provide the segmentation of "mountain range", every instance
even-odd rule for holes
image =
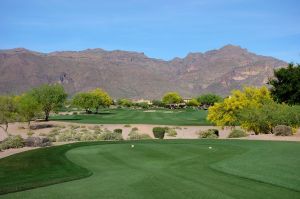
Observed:
[[[47,83],[58,83],[63,85],[68,93],[72,95],[77,92],[84,91],[99,87],[105,90],[114,98],[127,98],[138,99],[142,98],[151,99],[156,99],[161,98],[164,93],[170,91],[176,91],[185,97],[189,97],[196,96],[203,93],[212,92],[225,96],[229,94],[232,89],[239,89],[245,85],[260,86],[265,85],[269,78],[272,77],[274,69],[287,66],[287,63],[272,57],[258,55],[250,52],[246,49],[232,45],[227,45],[219,49],[208,51],[204,53],[189,53],[185,58],[177,58],[167,61],[148,57],[143,53],[116,50],[112,51],[107,51],[99,48],[80,51],[60,51],[48,53],[42,53],[20,48],[4,50],[0,50],[0,94],[18,94],[36,86]]]

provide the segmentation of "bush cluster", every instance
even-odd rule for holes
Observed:
[[[163,139],[166,131],[166,128],[164,127],[155,127],[152,129],[154,137],[159,139]]]
[[[291,136],[292,134],[292,128],[288,126],[284,125],[278,125],[274,127],[273,131],[276,136]]]
[[[199,138],[215,139],[218,138],[219,131],[216,129],[207,129],[209,130],[201,131],[199,133]]]
[[[123,140],[123,138],[121,134],[119,133],[107,131],[106,131],[102,133],[101,133],[99,138],[101,139],[99,140]]]
[[[131,140],[139,140],[148,139],[152,139],[151,136],[147,135],[149,134],[144,134],[140,133],[136,130],[132,130],[128,135],[128,139]]]
[[[50,141],[54,142],[77,141],[88,141],[109,140],[122,140],[122,133],[120,133],[120,130],[115,129],[114,133],[106,129],[102,129],[98,126],[93,126],[95,127],[90,127],[89,129],[83,128],[85,129],[77,128],[72,128],[68,130],[65,130],[61,131],[61,130],[56,128],[52,130],[48,133],[47,137]]]
[[[175,128],[165,127],[165,133],[168,135],[166,136],[175,137],[177,136],[177,130],[176,132]]]
[[[14,136],[11,135],[0,143],[0,151],[11,148],[20,148],[24,146],[24,141],[22,137],[18,135]]]
[[[245,131],[237,129],[235,129],[231,131],[228,137],[229,138],[235,138],[246,137],[248,135]]]
[[[122,129],[114,129],[113,133],[114,132],[115,133],[122,134]]]

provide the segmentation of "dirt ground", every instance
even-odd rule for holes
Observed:
[[[125,127],[124,124],[102,124],[104,125],[96,124],[82,124],[63,122],[50,121],[48,122],[32,122],[31,126],[42,125],[48,125],[49,127],[30,131],[34,133],[32,136],[40,136],[40,134],[46,134],[50,132],[54,128],[60,126],[65,126],[65,129],[70,129],[72,125],[78,125],[82,126],[91,127],[98,126],[103,129],[107,128],[107,129],[112,131],[117,128],[124,129],[122,134],[124,139],[128,139],[128,135],[132,128],[137,127],[140,133],[144,133],[149,135],[153,138],[152,128],[158,126],[167,127],[175,127],[175,126],[165,125],[157,125],[135,124],[131,124],[130,127]],[[165,136],[165,139],[198,139],[198,132],[212,128],[219,129],[219,139],[227,139],[228,136],[231,130],[230,128],[221,129],[220,127],[210,126],[178,126],[176,127],[177,135],[178,136],[174,137]],[[255,135],[251,134],[247,137],[237,139],[262,140],[266,140],[289,141],[300,141],[300,129],[298,129],[297,133],[292,136],[276,136],[269,134]],[[28,138],[27,134],[29,130],[26,123],[13,123],[9,125],[8,132],[12,135],[20,135],[24,138]],[[32,147],[25,147],[18,149],[11,149],[0,152],[0,158],[1,158],[17,153],[29,150],[36,149]],[[4,131],[0,128],[0,142],[7,137]],[[54,145],[65,144],[60,142],[55,142]]]

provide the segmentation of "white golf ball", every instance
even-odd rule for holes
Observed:
[[[210,149],[212,149],[211,145],[209,148]]]
[[[134,145],[131,145],[131,148],[134,148]]]

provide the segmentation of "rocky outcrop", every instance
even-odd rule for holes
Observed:
[[[283,67],[288,64],[275,58],[257,55],[248,51],[238,46],[228,45],[216,50],[214,50],[203,53],[190,53],[184,58],[176,58],[170,61],[150,58],[142,53],[123,51],[106,51],[102,49],[89,49],[81,51],[64,51],[48,53],[43,53],[35,52],[21,48],[17,49],[5,50],[0,50],[0,93],[20,93],[38,85],[48,83],[61,83],[70,95],[80,91],[85,91],[96,87],[100,87],[107,91],[115,98],[125,97],[132,98],[145,98],[149,99],[160,98],[166,91],[176,91],[186,97],[190,97],[206,92],[216,92],[223,95],[227,95],[231,89],[241,88],[244,85],[252,85],[259,86],[264,85],[269,77],[273,75],[273,70],[279,67]]]

